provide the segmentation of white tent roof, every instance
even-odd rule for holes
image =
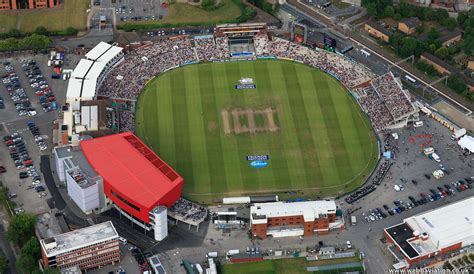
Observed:
[[[67,94],[67,98],[81,98],[84,100],[91,100],[95,97],[98,77],[106,67],[107,63],[117,56],[122,50],[122,48],[108,44],[104,42],[99,43],[99,44],[86,54],[87,59],[81,59],[80,61],[72,73],[68,85]]]
[[[458,141],[458,145],[461,146],[462,149],[466,149],[470,151],[472,153],[474,153],[474,137],[466,135],[465,135]]]
[[[85,55],[86,58],[92,60],[96,60],[105,52],[111,47],[113,46],[103,41],[102,41],[92,49]]]

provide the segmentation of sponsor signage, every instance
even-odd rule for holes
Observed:
[[[268,166],[269,163],[265,161],[261,160],[258,160],[250,162],[250,166],[254,168],[263,168],[267,166]]]
[[[250,161],[263,160],[269,160],[269,155],[248,155],[250,156],[246,156],[246,160]]]
[[[256,85],[254,84],[238,84],[240,85],[235,85],[235,88],[238,89],[255,89],[256,87]]]

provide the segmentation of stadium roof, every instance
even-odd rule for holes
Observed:
[[[100,57],[112,47],[114,46],[102,41],[98,44],[85,55],[86,58],[92,60],[96,60]]]
[[[108,62],[116,56],[122,51],[121,47],[114,46],[104,42],[101,42],[85,55],[87,59],[81,59],[80,61],[72,73],[68,85],[66,98],[83,98],[91,101],[95,96],[96,92],[98,78],[106,66]]]
[[[445,248],[461,243],[461,246],[466,246],[474,244],[474,227],[473,222],[474,210],[473,206],[474,202],[474,196],[460,201],[405,219],[403,223],[384,229],[400,247],[407,257],[412,258],[436,252]],[[415,238],[419,235],[427,239]]]
[[[80,145],[85,155],[89,162],[94,168],[112,188],[120,194],[126,197],[135,203],[150,209],[156,206],[164,196],[166,196],[183,179],[174,170],[163,161],[140,140],[131,132],[111,135],[81,142]]]
[[[432,210],[422,214],[416,215],[404,220],[414,231],[418,231],[420,233],[427,233],[431,241],[440,249],[447,247],[460,242],[474,243],[474,222],[474,196],[466,199]]]
[[[298,216],[303,215],[305,221],[312,221],[317,218],[318,218],[320,214],[335,213],[336,211],[336,203],[332,200],[329,201],[323,200],[319,201],[309,201],[289,203],[278,202],[270,203],[263,203],[255,204],[251,208],[251,212],[252,223],[266,223],[268,218],[278,217],[285,216]]]

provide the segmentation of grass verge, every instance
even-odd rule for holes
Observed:
[[[37,26],[43,26],[52,31],[62,30],[71,27],[75,28],[79,30],[84,30],[86,27],[86,10],[88,9],[90,1],[86,0],[67,0],[57,8],[47,9],[27,10],[5,11],[0,11],[0,32],[6,32],[13,28],[16,28],[23,32],[33,32]]]

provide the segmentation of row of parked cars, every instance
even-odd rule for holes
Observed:
[[[151,268],[144,254],[137,248],[135,248],[131,250],[132,257],[133,255],[134,257],[137,262],[142,273],[143,273],[146,271],[151,271]]]
[[[34,60],[27,60],[22,64],[22,68],[29,80],[31,88],[35,91],[35,93],[38,97],[41,105],[44,111],[46,112],[57,109],[57,105],[56,98],[41,71]]]
[[[0,95],[0,109],[5,109],[5,105],[3,99],[2,95],[1,97]]]
[[[474,178],[470,177],[456,181],[451,183],[451,185],[447,184],[430,189],[428,193],[420,193],[418,197],[408,196],[408,201],[398,200],[393,200],[394,207],[390,207],[384,203],[383,207],[390,216],[404,212],[418,206],[426,204],[437,200],[442,199],[448,196],[454,195],[458,192],[462,192],[467,190],[473,188]],[[387,217],[387,214],[380,208],[370,209],[367,213],[363,213],[362,216],[366,222],[373,222]]]
[[[14,104],[19,116],[32,116],[36,115],[36,109],[32,106],[28,96],[26,90],[21,86],[19,78],[10,62],[5,62],[3,63],[6,73],[6,74],[2,76],[2,81]]]
[[[43,151],[47,149],[47,147],[45,143],[37,125],[33,122],[27,122],[27,124],[30,130],[34,137],[34,139],[40,150]]]
[[[33,161],[29,155],[22,137],[21,137],[19,133],[12,133],[14,134],[3,136],[3,140],[6,146],[8,147],[10,155],[17,169],[22,169],[33,165]]]

